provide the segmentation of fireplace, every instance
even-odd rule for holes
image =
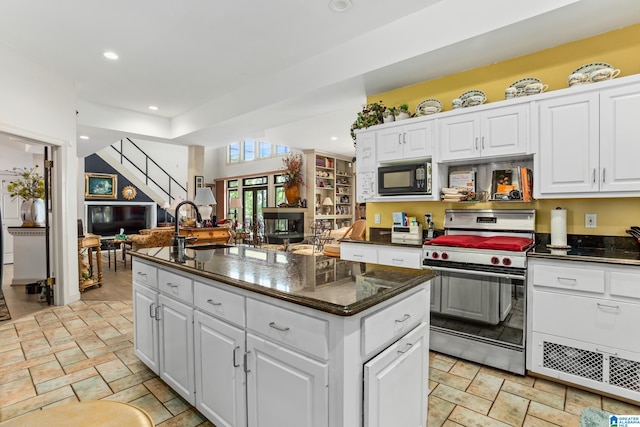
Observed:
[[[111,237],[119,234],[122,228],[125,234],[137,234],[142,229],[155,227],[157,220],[157,205],[151,202],[147,203],[125,202],[85,202],[85,221],[87,233],[95,234],[105,237]]]

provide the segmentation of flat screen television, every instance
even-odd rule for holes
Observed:
[[[141,205],[124,205],[110,204],[108,205],[87,205],[87,232],[93,234],[104,236],[113,236],[120,233],[120,229],[124,229],[124,234],[138,234],[141,229],[150,228],[151,214],[151,206]]]

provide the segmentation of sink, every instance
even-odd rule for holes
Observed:
[[[194,251],[203,250],[209,250],[227,248],[231,247],[235,247],[236,246],[232,244],[218,243],[213,243],[209,244],[193,245],[187,246],[187,249],[196,250]]]

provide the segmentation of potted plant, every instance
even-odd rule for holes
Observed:
[[[408,104],[400,104],[402,105],[398,106],[394,113],[396,122],[398,120],[402,120],[410,118],[410,116]]]
[[[45,186],[43,176],[34,171],[38,168],[38,164],[34,167],[30,168],[20,168],[14,167],[13,172],[18,178],[8,184],[7,188],[11,197],[20,197],[23,201],[21,207],[21,217],[23,222],[22,226],[28,227],[39,226],[44,226],[46,213],[43,198],[45,194]]]
[[[395,121],[395,107],[389,107],[385,109],[383,113],[383,122],[386,123]]]
[[[285,197],[289,206],[300,206],[300,187],[305,184],[302,173],[303,159],[301,154],[296,154],[288,153],[283,159],[284,171],[283,169]]]
[[[364,106],[361,112],[358,113],[356,120],[351,126],[350,133],[355,145],[356,141],[355,130],[365,128],[383,123],[383,114],[386,108],[381,101],[377,103],[371,103]]]

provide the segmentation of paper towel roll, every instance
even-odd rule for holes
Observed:
[[[558,208],[551,211],[551,246],[567,246],[567,233],[566,229],[567,225],[566,220],[566,210]]]

